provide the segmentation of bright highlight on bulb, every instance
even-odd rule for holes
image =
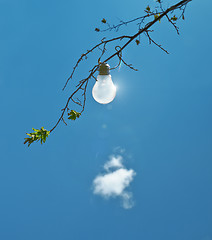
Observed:
[[[97,78],[97,80],[93,88],[92,93],[94,99],[101,104],[107,104],[111,102],[112,102],[116,95],[116,88],[112,81],[111,76],[112,75],[98,75]]]
[[[92,90],[92,93],[93,97],[98,103],[103,104],[107,104],[113,101],[116,95],[116,88],[112,81],[111,75],[109,73],[109,65],[105,63],[102,63],[99,68],[99,75],[97,76],[97,80]]]

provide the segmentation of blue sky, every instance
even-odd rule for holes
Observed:
[[[200,1],[193,0],[188,6],[185,17],[186,21],[180,23],[180,37],[165,20],[154,28],[154,40],[162,44],[171,54],[167,55],[155,46],[149,46],[146,38],[142,37],[140,46],[130,45],[123,54],[126,60],[140,70],[136,73],[123,66],[118,70],[112,71],[112,77],[118,88],[117,96],[113,102],[106,106],[96,103],[91,96],[91,91],[94,81],[90,82],[85,112],[76,122],[70,122],[68,127],[62,124],[54,131],[44,145],[34,144],[29,148],[23,144],[25,133],[42,126],[49,129],[54,125],[71,90],[70,85],[64,93],[61,90],[75,62],[81,54],[99,41],[104,36],[94,31],[94,27],[101,27],[102,16],[113,23],[142,15],[145,7],[154,1],[116,1],[108,0],[103,7],[100,1],[82,1],[0,0],[0,103],[1,109],[0,212],[0,240],[52,240],[115,239],[212,240],[212,194],[211,190],[212,178],[212,125],[212,112],[211,43],[212,33],[210,24],[212,3],[208,0]],[[133,203],[129,209],[123,208],[123,197],[118,194],[107,199],[103,195],[95,194],[93,182],[98,176],[103,176],[119,170],[126,174],[131,170],[132,180],[128,174],[129,186],[124,191],[130,194]],[[77,73],[76,78],[85,76],[89,67],[96,63],[96,59],[91,57],[87,63],[83,62]],[[119,159],[114,171],[106,167],[110,160]],[[136,29],[132,26],[120,31],[131,33]],[[117,192],[121,189],[120,185],[113,191]],[[169,1],[170,5],[177,1]]]

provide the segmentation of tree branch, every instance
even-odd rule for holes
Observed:
[[[88,55],[101,46],[103,46],[101,54],[98,60],[98,64],[91,69],[89,74],[87,78],[80,80],[75,91],[71,94],[67,101],[60,117],[54,126],[50,131],[51,132],[57,127],[61,120],[63,120],[64,114],[68,107],[70,100],[79,105],[80,105],[78,101],[77,103],[73,98],[78,91],[82,90],[83,102],[81,113],[85,110],[86,96],[86,92],[88,83],[91,77],[95,78],[94,75],[98,69],[101,59],[104,54],[106,50],[106,46],[110,43],[119,40],[128,40],[123,46],[119,46],[119,50],[115,49],[117,50],[102,62],[107,62],[117,56],[124,64],[132,69],[136,70],[131,65],[126,63],[123,59],[121,54],[124,49],[134,40],[144,32],[148,37],[150,42],[152,42],[161,49],[168,54],[168,51],[164,49],[161,45],[157,44],[150,36],[148,32],[151,27],[158,22],[165,16],[168,20],[175,28],[179,34],[178,28],[174,22],[167,15],[177,9],[181,10],[184,5],[183,13],[182,13],[184,17],[185,8],[188,3],[193,0],[183,0],[163,11],[163,10],[161,1],[157,1],[160,3],[161,11],[156,13],[152,12],[148,13],[144,16],[136,18],[127,22],[123,22],[115,26],[108,28],[102,31],[112,30],[114,29],[117,30],[120,26],[140,20],[143,22],[143,20],[154,15],[155,19],[146,24],[143,28],[139,28],[138,32],[131,36],[126,36],[128,35],[121,36],[107,40],[106,41],[104,37],[100,42],[85,53],[83,53],[76,63],[70,76],[67,80],[64,86],[63,90],[65,89],[70,79],[72,79],[74,74],[80,63],[83,59],[87,59]]]
[[[168,54],[168,51],[164,49],[161,45],[155,42],[151,37],[149,33],[151,31],[153,31],[149,29],[158,22],[160,22],[163,17],[166,17],[171,26],[172,24],[179,35],[179,29],[176,25],[176,21],[180,18],[184,19],[185,10],[188,3],[193,0],[183,0],[163,11],[162,0],[157,0],[159,7],[155,8],[155,11],[151,11],[148,5],[145,11],[146,13],[145,15],[131,20],[126,22],[122,21],[117,25],[110,26],[108,23],[108,28],[101,31],[98,28],[94,29],[98,32],[104,32],[113,30],[118,31],[121,26],[126,25],[137,22],[138,27],[138,31],[134,34],[130,36],[128,35],[124,35],[113,38],[106,40],[105,36],[98,44],[97,44],[85,53],[82,54],[74,66],[70,76],[68,78],[62,90],[64,90],[69,82],[73,77],[80,63],[85,59],[87,59],[89,54],[92,53],[98,49],[101,51],[97,63],[89,72],[87,77],[78,81],[76,88],[71,94],[68,98],[60,116],[56,123],[49,132],[43,128],[40,130],[35,129],[37,132],[28,134],[31,138],[27,138],[25,142],[29,142],[29,146],[34,140],[40,140],[45,141],[46,137],[51,132],[56,128],[61,121],[62,121],[67,125],[64,118],[65,111],[69,112],[69,104],[71,100],[75,104],[79,105],[81,108],[81,112],[77,113],[76,111],[72,110],[68,114],[70,119],[74,120],[81,115],[85,108],[86,100],[86,95],[88,83],[91,78],[97,80],[94,75],[97,71],[101,63],[103,57],[109,44],[119,41],[123,46],[116,46],[114,51],[110,56],[106,58],[103,62],[107,62],[117,56],[119,62],[116,67],[110,69],[114,69],[119,66],[122,61],[127,67],[137,71],[132,65],[123,60],[122,53],[125,48],[131,43],[135,40],[138,46],[140,42],[140,37],[143,32],[149,39],[149,43],[153,43],[163,51]],[[178,18],[172,13],[176,10],[180,10],[181,14]],[[81,91],[81,99],[75,97],[75,95]],[[154,19],[145,24],[146,19],[148,19],[154,16]],[[102,19],[102,23],[106,23],[106,19]],[[42,138],[36,135],[41,134]],[[160,12],[156,9],[160,8]]]

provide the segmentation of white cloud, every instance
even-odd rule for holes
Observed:
[[[123,204],[122,202],[122,204],[125,209],[129,209],[133,207],[134,205],[134,203],[132,199],[132,193],[130,192],[126,192],[126,191],[122,193]]]
[[[122,201],[122,206],[126,209],[132,208],[134,204],[132,198],[132,193],[127,191],[126,190],[126,189],[130,184],[133,180],[133,179],[136,174],[134,170],[133,169],[129,169],[129,170],[124,167],[122,163],[123,159],[121,155],[116,156],[113,155],[109,157],[109,161],[105,163],[104,168],[107,172],[104,174],[99,175],[94,179],[93,184],[94,189],[93,190],[94,194],[96,194],[108,199],[108,198],[115,197],[120,197]]]
[[[104,175],[100,175],[95,178],[94,180],[95,190],[94,188],[94,193],[102,195],[106,197],[110,197],[117,196],[121,195],[126,187],[129,186],[130,182],[133,180],[134,172],[131,168],[131,170],[124,169],[122,168],[112,172],[108,173]]]
[[[122,156],[118,155],[117,156],[113,155],[112,154],[109,158],[111,159],[109,161],[105,163],[104,168],[106,171],[109,171],[110,168],[123,168],[122,161],[123,160]]]

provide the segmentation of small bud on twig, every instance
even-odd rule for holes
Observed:
[[[138,46],[140,43],[140,42],[141,41],[137,40],[135,41]]]
[[[104,18],[100,21],[105,24],[106,23],[106,19]]]

